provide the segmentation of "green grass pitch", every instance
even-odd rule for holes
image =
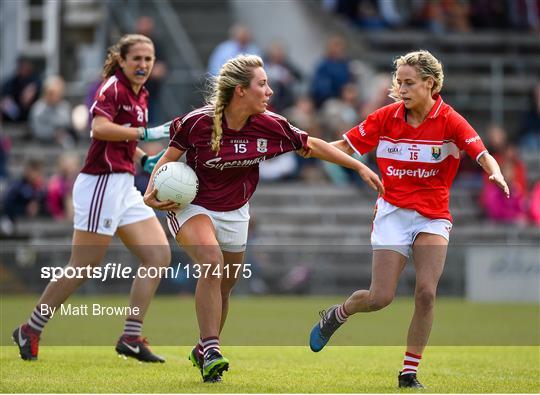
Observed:
[[[412,392],[397,389],[397,376],[404,349],[402,344],[412,309],[412,299],[397,299],[389,308],[377,313],[355,316],[332,338],[331,345],[316,355],[307,348],[307,337],[312,325],[318,318],[317,311],[342,299],[334,297],[264,297],[256,298],[238,297],[233,299],[228,324],[222,337],[222,350],[231,361],[230,371],[225,373],[223,384],[203,384],[197,370],[190,365],[187,356],[197,335],[192,298],[157,297],[145,322],[145,334],[149,337],[155,351],[168,359],[165,364],[141,364],[134,360],[118,358],[112,347],[122,328],[123,317],[54,317],[44,333],[39,361],[33,362],[21,361],[10,339],[12,329],[28,315],[36,301],[35,297],[3,297],[1,303],[0,392],[93,393],[354,393]],[[540,393],[539,309],[537,304],[476,304],[457,299],[439,299],[431,342],[424,355],[419,377],[430,393]],[[110,305],[125,305],[127,297],[79,297],[72,298],[71,303],[98,303]]]

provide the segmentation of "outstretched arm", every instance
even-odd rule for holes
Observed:
[[[164,124],[152,128],[138,127],[129,127],[116,124],[103,116],[96,116],[92,122],[92,128],[91,135],[95,140],[114,141],[137,140],[148,141],[152,141],[169,138],[169,131],[170,121]]]
[[[348,142],[342,139],[343,140],[339,140],[331,142],[330,144],[335,147],[349,155],[352,155],[354,152],[353,148],[348,144]]]
[[[505,194],[507,198],[510,196],[509,188],[501,172],[499,165],[495,159],[489,153],[485,152],[478,160],[478,162],[483,169],[489,176],[489,181],[495,183]]]
[[[384,187],[378,176],[370,169],[361,162],[351,157],[341,150],[330,144],[320,139],[309,137],[308,140],[308,147],[310,152],[310,156],[333,163],[349,168],[358,172],[362,179],[373,189],[377,191],[381,194],[384,194]]]

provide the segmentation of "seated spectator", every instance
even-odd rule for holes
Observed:
[[[377,0],[378,9],[383,19],[387,26],[394,28],[399,28],[405,26],[408,22],[411,14],[414,8],[414,1],[394,0]]]
[[[52,76],[47,78],[44,84],[43,95],[33,106],[30,112],[30,126],[33,137],[42,143],[52,143],[57,144],[63,147],[72,147],[78,138],[72,127],[71,118],[71,106],[64,98],[64,92],[65,84],[63,79],[58,76]]]
[[[417,7],[413,16],[412,21],[413,26],[424,29],[432,33],[439,34],[446,32],[446,20],[442,6],[440,1],[430,1],[432,0],[422,2],[420,7]]]
[[[540,152],[540,84],[537,84],[532,91],[530,102],[531,104],[529,110],[523,114],[519,130],[520,148],[527,151],[533,151]]]
[[[470,14],[471,12],[469,4],[467,1],[457,0],[446,0],[442,2],[444,11],[446,27],[447,31],[466,33],[471,31],[470,18]]]
[[[347,57],[346,52],[346,44],[344,39],[339,36],[333,36],[327,42],[325,55],[316,67],[315,73],[312,80],[311,87],[311,94],[317,107],[320,108],[326,99],[340,97],[342,87],[346,84],[353,81],[353,75],[350,69],[350,61]]]
[[[33,218],[43,212],[44,190],[44,186],[43,165],[41,161],[34,159],[30,159],[25,165],[24,172],[21,178],[13,182],[7,189],[3,203],[3,215],[13,222],[22,217]]]
[[[387,26],[381,14],[380,14],[376,0],[361,0],[358,2],[356,18],[352,21],[361,29],[372,31],[377,30],[384,30]]]
[[[264,59],[265,69],[273,91],[270,101],[271,106],[273,111],[280,112],[294,104],[295,96],[295,91],[296,85],[300,82],[302,77],[300,71],[288,61],[284,45],[280,42],[274,42],[269,47]]]
[[[368,89],[362,89],[365,99],[361,104],[359,112],[359,118],[361,122],[370,114],[378,109],[394,102],[394,100],[389,97],[389,91],[392,84],[392,79],[386,74],[381,73],[374,76],[369,85]],[[370,93],[365,96],[366,90]]]
[[[73,185],[80,169],[80,164],[79,157],[75,154],[64,154],[59,159],[57,165],[56,173],[52,176],[47,185],[46,198],[46,203],[49,214],[56,220],[73,219],[72,193]]]
[[[2,115],[2,119],[6,121],[17,122],[27,122],[30,109],[39,96],[41,85],[39,76],[35,73],[32,61],[28,58],[22,56],[18,58],[16,69],[13,75],[7,78],[7,80],[2,86],[1,92],[0,107]]]
[[[526,198],[525,191],[516,182],[513,165],[509,162],[501,166],[501,170],[510,190],[510,198],[506,197],[503,192],[492,183],[488,181],[482,194],[482,202],[485,211],[489,219],[495,222],[510,224],[525,224],[527,221]]]
[[[295,126],[302,130],[310,133],[312,129],[317,128],[318,118],[314,103],[310,97],[306,96],[302,96],[297,99],[292,107],[288,108],[283,111],[284,116]]]
[[[540,227],[540,179],[534,185],[531,192],[530,201],[530,217],[533,223],[536,227]]]
[[[286,109],[283,113],[290,123],[302,130],[306,131],[311,137],[324,138],[313,100],[307,96],[301,96],[295,103],[293,107]],[[301,179],[310,183],[320,183],[324,178],[324,173],[321,169],[320,165],[320,161],[313,158],[305,159],[300,156],[295,154],[295,158],[297,162],[298,168],[297,173]]]
[[[512,146],[508,146],[503,154],[502,161],[499,161],[501,167],[501,171],[507,182],[510,189],[510,196],[508,199],[501,190],[497,188],[493,188],[494,184],[486,180],[484,186],[481,197],[482,204],[489,219],[495,222],[514,224],[523,224],[527,222],[527,193],[526,182],[522,181],[524,176],[526,181],[526,176],[524,166],[518,159],[516,154],[517,150]]]
[[[471,3],[470,19],[472,24],[475,28],[488,29],[504,29],[509,27],[509,17],[512,13],[508,6],[512,3],[518,3],[519,0],[514,0],[510,1],[504,0],[476,0]]]
[[[326,132],[324,138],[330,141],[338,140],[342,139],[342,134],[360,123],[360,106],[359,91],[357,85],[353,83],[347,83],[342,89],[342,93],[340,98],[327,100],[323,106],[321,113],[322,123]],[[347,185],[352,184],[362,188],[366,185],[357,172],[351,170],[331,163],[321,163],[324,169],[326,174],[335,185]],[[353,156],[365,163],[368,159],[368,154],[362,157],[355,153]],[[388,86],[385,90],[388,95]]]
[[[247,26],[239,24],[235,24],[230,29],[229,33],[230,39],[218,45],[213,51],[210,56],[208,66],[208,72],[213,75],[218,75],[222,65],[232,58],[240,54],[253,54],[261,56],[261,50],[252,41],[251,32]]]
[[[512,172],[515,179],[515,183],[519,186],[520,190],[524,191],[528,191],[526,168],[524,163],[519,157],[519,153],[515,146],[509,143],[506,130],[497,125],[492,125],[488,128],[487,133],[486,146],[491,155],[495,158],[501,167],[510,161],[512,168]],[[484,183],[488,183],[486,174],[484,172]]]
[[[296,157],[298,155],[294,152],[288,152],[277,157],[261,162],[259,166],[259,173],[261,181],[274,181],[292,179],[296,178],[298,171],[298,161]]]
[[[9,178],[8,165],[8,158],[9,152],[11,148],[11,143],[10,139],[6,136],[0,136],[0,186],[2,186],[4,181],[5,181]]]
[[[348,130],[359,123],[359,93],[356,84],[352,83],[347,83],[342,88],[340,97],[327,100],[324,104],[321,110],[322,123],[325,129],[332,134],[337,130],[342,131]]]
[[[155,33],[155,23],[153,18],[147,15],[143,15],[137,20],[135,28],[136,33],[144,35],[150,38],[154,44],[155,60],[150,76],[145,85],[150,94],[148,101],[148,124],[159,123],[164,116],[162,109],[159,105],[162,88],[167,76],[168,72],[166,53],[164,50],[162,39]]]

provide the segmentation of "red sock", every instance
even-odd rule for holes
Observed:
[[[343,323],[346,321],[350,314],[345,310],[345,307],[344,302],[343,304],[339,306],[336,310],[336,316],[337,320],[339,323]]]
[[[403,363],[403,368],[401,374],[401,375],[408,374],[416,374],[418,369],[419,364],[422,357],[421,355],[417,355],[412,353],[406,352],[405,355]]]

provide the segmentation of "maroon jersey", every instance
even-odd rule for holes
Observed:
[[[193,203],[214,211],[231,211],[242,207],[254,193],[259,179],[259,163],[287,152],[307,147],[308,135],[287,122],[285,118],[268,111],[264,113],[251,116],[240,131],[228,128],[224,116],[222,124],[223,132],[219,154],[211,150],[210,144],[213,124],[213,106],[205,106],[175,119],[172,123],[170,131],[173,136],[169,146],[186,151],[187,164],[196,171],[199,181],[199,191]]]
[[[138,95],[133,91],[129,81],[119,69],[114,75],[105,80],[97,91],[95,100],[90,109],[91,116],[103,116],[116,124],[128,127],[146,126],[148,117],[147,103],[148,99],[148,91],[143,86]],[[138,141],[105,141],[92,138],[90,146],[82,173],[93,174],[118,173],[127,172],[135,174],[135,168],[133,162],[133,157]]]

